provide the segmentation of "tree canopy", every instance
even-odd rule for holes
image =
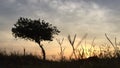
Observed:
[[[18,23],[14,24],[14,27],[12,29],[13,34],[15,38],[19,38],[17,37],[22,38],[27,40],[31,40],[36,42],[37,43],[41,43],[39,42],[45,40],[52,41],[54,36],[53,37],[54,34],[59,35],[57,34],[61,32],[55,27],[57,26],[52,26],[52,24],[50,24],[47,22],[46,22],[43,20],[37,19],[39,20],[34,20],[26,18],[20,17],[17,22]]]
[[[59,35],[57,34],[61,32],[55,27],[57,26],[52,26],[52,24],[50,24],[47,22],[46,22],[43,20],[37,19],[39,20],[34,20],[26,18],[20,17],[17,22],[16,25],[15,23],[12,29],[12,33],[15,38],[22,38],[28,40],[34,41],[39,44],[40,47],[42,51],[43,56],[43,60],[46,60],[46,54],[44,49],[40,42],[43,41],[52,41],[54,37],[53,35]]]

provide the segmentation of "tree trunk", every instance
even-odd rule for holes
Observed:
[[[39,42],[39,45],[42,51],[43,59],[44,60],[46,60],[46,54],[44,49],[42,45],[41,46]]]

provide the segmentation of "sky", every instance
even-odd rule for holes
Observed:
[[[119,32],[120,26],[120,4],[120,0],[0,0],[0,48],[4,50],[9,50],[13,51],[16,50],[18,51],[23,49],[24,48],[28,51],[36,53],[41,51],[40,50],[39,46],[35,43],[31,41],[27,41],[20,39],[15,39],[12,35],[11,29],[16,22],[19,17],[24,17],[34,19],[43,19],[48,22],[58,27],[58,30],[59,28],[61,32],[58,37],[57,35],[55,38],[59,38],[60,39],[65,38],[66,40],[66,41],[63,46],[66,47],[67,47],[66,45],[68,41],[67,41],[66,37],[67,37],[69,33],[72,37],[75,34],[77,34],[77,37],[80,39],[83,35],[87,33],[88,35],[87,41],[88,40],[92,39],[95,37],[99,40],[104,40],[104,34],[106,33],[112,37],[112,38],[116,37],[119,38],[120,36],[120,30]],[[45,48],[50,55],[54,54],[58,54],[59,45],[55,42],[57,41],[55,40],[52,42],[44,42]],[[68,51],[69,53],[69,50]]]

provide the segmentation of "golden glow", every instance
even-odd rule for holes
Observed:
[[[25,47],[26,53],[30,54],[28,53],[32,53],[34,55],[39,55],[40,57],[41,53],[41,50],[38,44],[34,42],[22,40],[14,40],[16,41],[11,43],[14,43],[14,45],[10,45],[12,44],[9,42],[5,44],[3,45],[5,46],[0,46],[1,48],[1,50],[7,50],[9,52],[14,52],[14,51],[18,52],[23,53],[23,50]],[[78,48],[77,47],[75,54],[76,52],[77,58],[78,58],[82,59],[91,57],[92,56],[99,56],[101,52],[100,49],[99,45],[101,45],[95,41],[95,46],[91,45],[91,40],[88,39],[87,41],[87,38],[85,42],[85,40],[80,44]],[[41,44],[45,45],[43,46],[46,52],[47,58],[51,58],[55,57],[54,58],[56,57],[56,59],[60,58],[60,47],[56,40],[55,39],[51,42],[42,42]],[[64,53],[63,57],[64,55],[66,58],[70,58],[70,55],[73,53],[72,48],[67,38],[65,38],[65,40],[63,42],[62,47],[65,48]],[[75,47],[76,45],[79,41],[81,39],[77,38],[75,42]],[[105,47],[101,48],[102,49],[105,51],[107,50],[107,47],[103,46]],[[111,47],[109,50],[113,50]],[[71,57],[74,58],[74,55]],[[100,41],[99,39],[98,41]]]

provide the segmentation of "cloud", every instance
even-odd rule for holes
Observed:
[[[120,23],[119,25],[120,19],[119,20],[120,14],[118,10],[120,10],[118,6],[120,6],[119,4],[119,0],[111,1],[113,0],[0,0],[0,36],[2,36],[2,38],[0,38],[0,43],[4,43],[3,44],[8,42],[8,43],[13,42],[15,41],[11,35],[11,29],[13,25],[17,20],[20,16],[26,17],[30,18],[35,19],[41,18],[57,26],[61,31],[61,33],[62,37],[66,37],[69,34],[76,34],[81,35],[81,33],[85,34],[86,33],[91,34],[89,35],[93,38],[92,36],[96,36],[100,38],[104,38],[100,36],[102,36],[105,34],[103,33],[108,33],[117,34],[117,36],[120,32],[119,30],[120,28]],[[3,42],[2,40],[4,39],[5,41]],[[15,45],[18,45],[16,42]],[[14,43],[10,43],[12,44]],[[49,49],[49,46],[48,47]]]
[[[81,0],[80,2],[65,1],[62,3],[57,5],[57,7],[53,8],[57,10],[56,11],[55,13],[57,13],[53,15],[51,14],[49,15],[50,14],[46,14],[48,15],[52,17],[53,16],[55,16],[55,18],[53,18],[58,20],[56,21],[60,23],[59,25],[64,27],[61,27],[65,29],[65,32],[72,33],[77,32],[78,34],[78,31],[84,32],[88,32],[90,33],[95,32],[93,33],[98,33],[102,32],[102,34],[104,29],[105,31],[103,32],[107,32],[111,30],[109,28],[111,27],[104,27],[108,25],[110,25],[106,22],[108,17],[107,18],[107,14],[110,12],[105,8],[101,8],[100,6],[93,2],[88,3],[84,1]],[[98,32],[99,29],[100,29],[102,30]],[[73,29],[74,28],[74,32],[72,31]],[[58,15],[58,19],[57,17]],[[72,26],[73,28],[71,28]],[[102,27],[104,28],[101,28]]]
[[[118,23],[117,27],[113,22],[120,22],[119,21],[119,19],[115,19],[116,17],[115,15],[111,15],[115,13],[112,11],[113,12],[110,16],[111,11],[110,13],[111,9],[109,7],[101,4],[102,1],[94,0],[60,0],[51,0],[53,1],[45,0],[9,0],[3,1],[3,0],[0,2],[0,6],[3,6],[0,9],[1,10],[0,14],[3,19],[4,16],[4,20],[8,20],[6,21],[1,20],[1,22],[2,26],[4,22],[8,23],[3,25],[5,26],[8,25],[8,26],[13,24],[17,19],[16,17],[23,16],[33,18],[42,18],[56,25],[62,29],[64,29],[64,34],[68,32],[68,33],[72,32],[72,28],[70,27],[74,27],[74,31],[76,32],[80,31],[82,32],[86,32],[91,33],[89,32],[99,33],[97,34],[113,31],[114,33],[114,29],[118,29],[119,27],[119,23]],[[112,23],[111,21],[110,23],[111,19],[114,19]],[[107,1],[103,1],[108,4]],[[109,28],[114,27],[111,29]],[[112,2],[110,1],[109,1],[110,3]],[[9,19],[13,18],[12,19],[12,20]],[[0,28],[3,29],[3,27]]]

